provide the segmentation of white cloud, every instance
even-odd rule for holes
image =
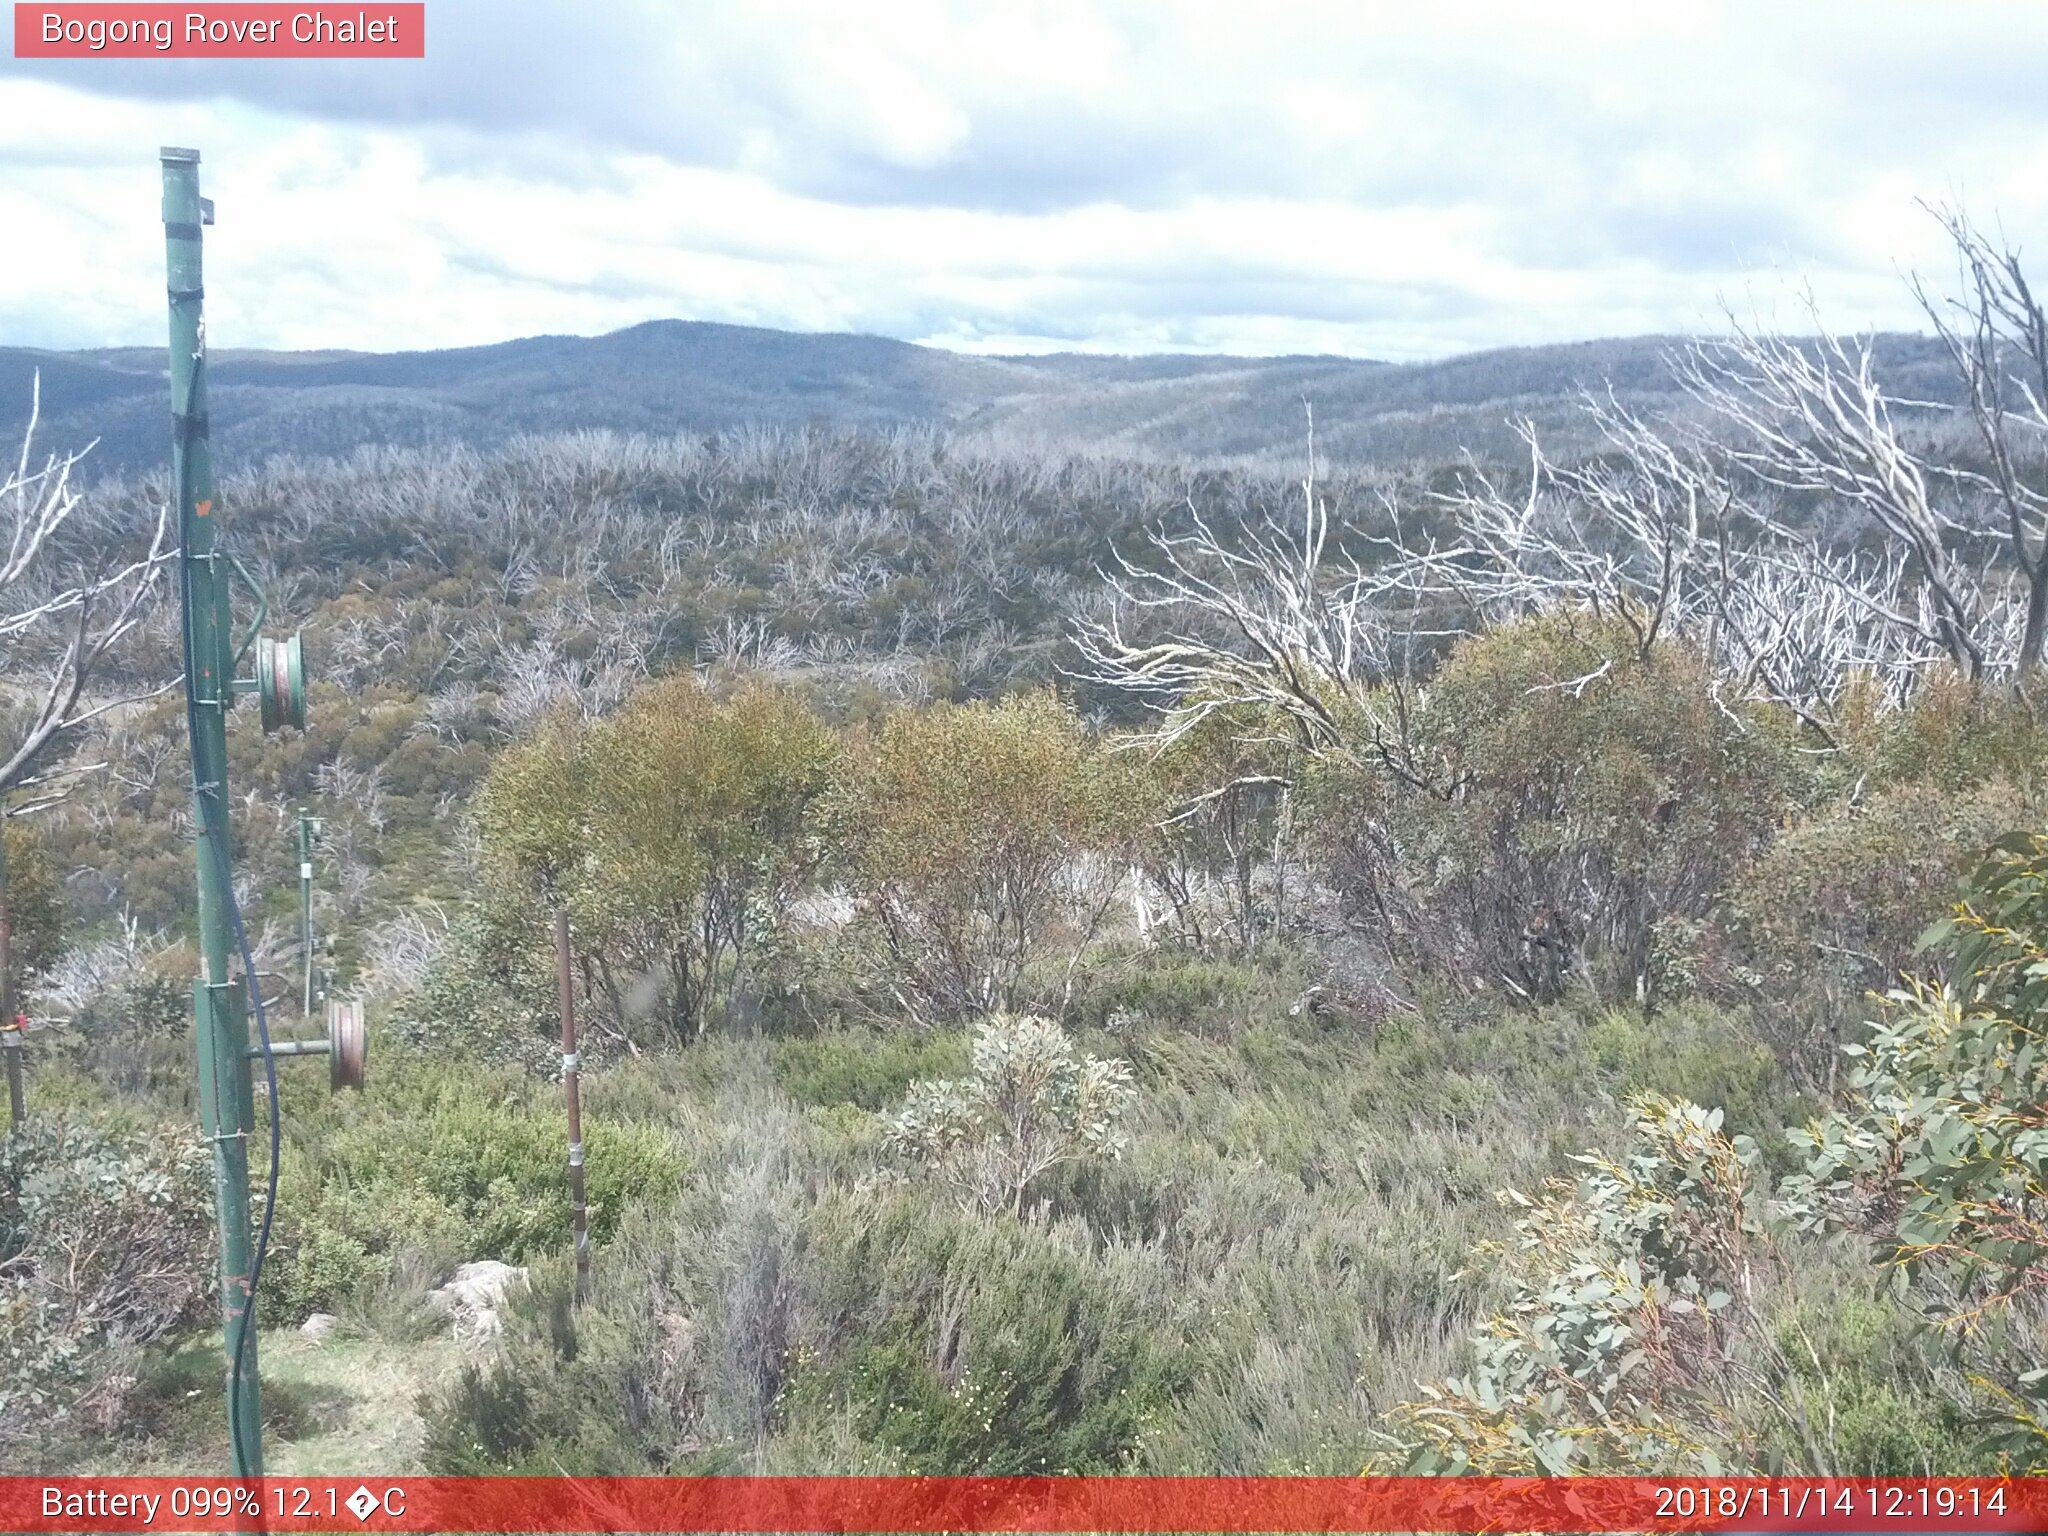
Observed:
[[[2021,238],[2048,225],[2048,106],[2033,87],[2048,59],[2048,9],[2016,4],[1629,5],[1135,4],[812,3],[578,6],[432,0],[424,63],[103,62],[13,67],[0,81],[0,341],[63,345],[157,342],[162,324],[154,146],[196,143],[222,216],[208,243],[210,320],[220,344],[381,348],[476,344],[541,331],[593,332],[669,315],[807,329],[863,329],[973,349],[1328,351],[1411,358],[1493,345],[1711,325],[1718,300],[1803,274],[1841,327],[1913,323],[1897,267],[1939,262],[1937,233],[1913,200],[1962,191]]]

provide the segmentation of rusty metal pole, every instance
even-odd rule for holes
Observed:
[[[10,1112],[10,1125],[13,1130],[22,1130],[26,1124],[26,1114],[22,1059],[23,1047],[22,1033],[18,1024],[13,1018],[0,1020],[0,1057],[4,1057]]]
[[[4,1058],[12,1129],[19,1130],[26,1125],[26,1115],[22,1059],[24,1041],[15,1011],[12,969],[12,912],[9,871],[5,843],[5,815],[0,813],[0,1058]]]
[[[562,1035],[562,1063],[568,1127],[568,1169],[572,1203],[572,1226],[576,1271],[576,1296],[580,1300],[589,1293],[589,1247],[579,1087],[580,1069],[574,1013],[573,974],[568,911],[565,904],[556,904],[554,915],[554,935]]]
[[[302,1015],[311,1018],[315,987],[316,954],[313,939],[312,916],[312,851],[314,839],[321,824],[304,806],[298,812],[298,843],[301,917],[300,930],[303,964],[303,984]]]

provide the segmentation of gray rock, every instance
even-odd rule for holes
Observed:
[[[333,1313],[315,1312],[309,1315],[300,1326],[300,1332],[304,1338],[315,1343],[325,1342],[334,1332],[338,1324],[338,1319]]]
[[[456,1336],[483,1339],[493,1338],[503,1329],[499,1311],[509,1291],[528,1282],[528,1269],[493,1260],[479,1260],[460,1266],[448,1282],[427,1294],[428,1305],[450,1317]]]

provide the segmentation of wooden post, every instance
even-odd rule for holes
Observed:
[[[574,1013],[574,988],[568,911],[565,904],[557,904],[554,915],[554,932],[562,1037],[562,1064],[568,1126],[568,1168],[572,1205],[572,1228],[576,1269],[576,1296],[580,1300],[589,1293],[589,1246],[579,1088],[580,1069]]]

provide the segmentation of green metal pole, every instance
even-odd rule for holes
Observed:
[[[161,152],[167,264],[173,467],[181,541],[180,580],[187,663],[185,680],[194,758],[197,883],[201,973],[194,987],[201,1119],[213,1147],[233,1475],[261,1476],[262,1461],[256,1339],[242,1337],[251,1325],[251,1221],[248,1162],[253,1113],[245,992],[229,975],[231,944],[228,888],[227,711],[233,700],[233,651],[227,565],[216,557],[218,520],[208,434],[201,230],[213,209],[199,194],[198,151],[165,147]]]

